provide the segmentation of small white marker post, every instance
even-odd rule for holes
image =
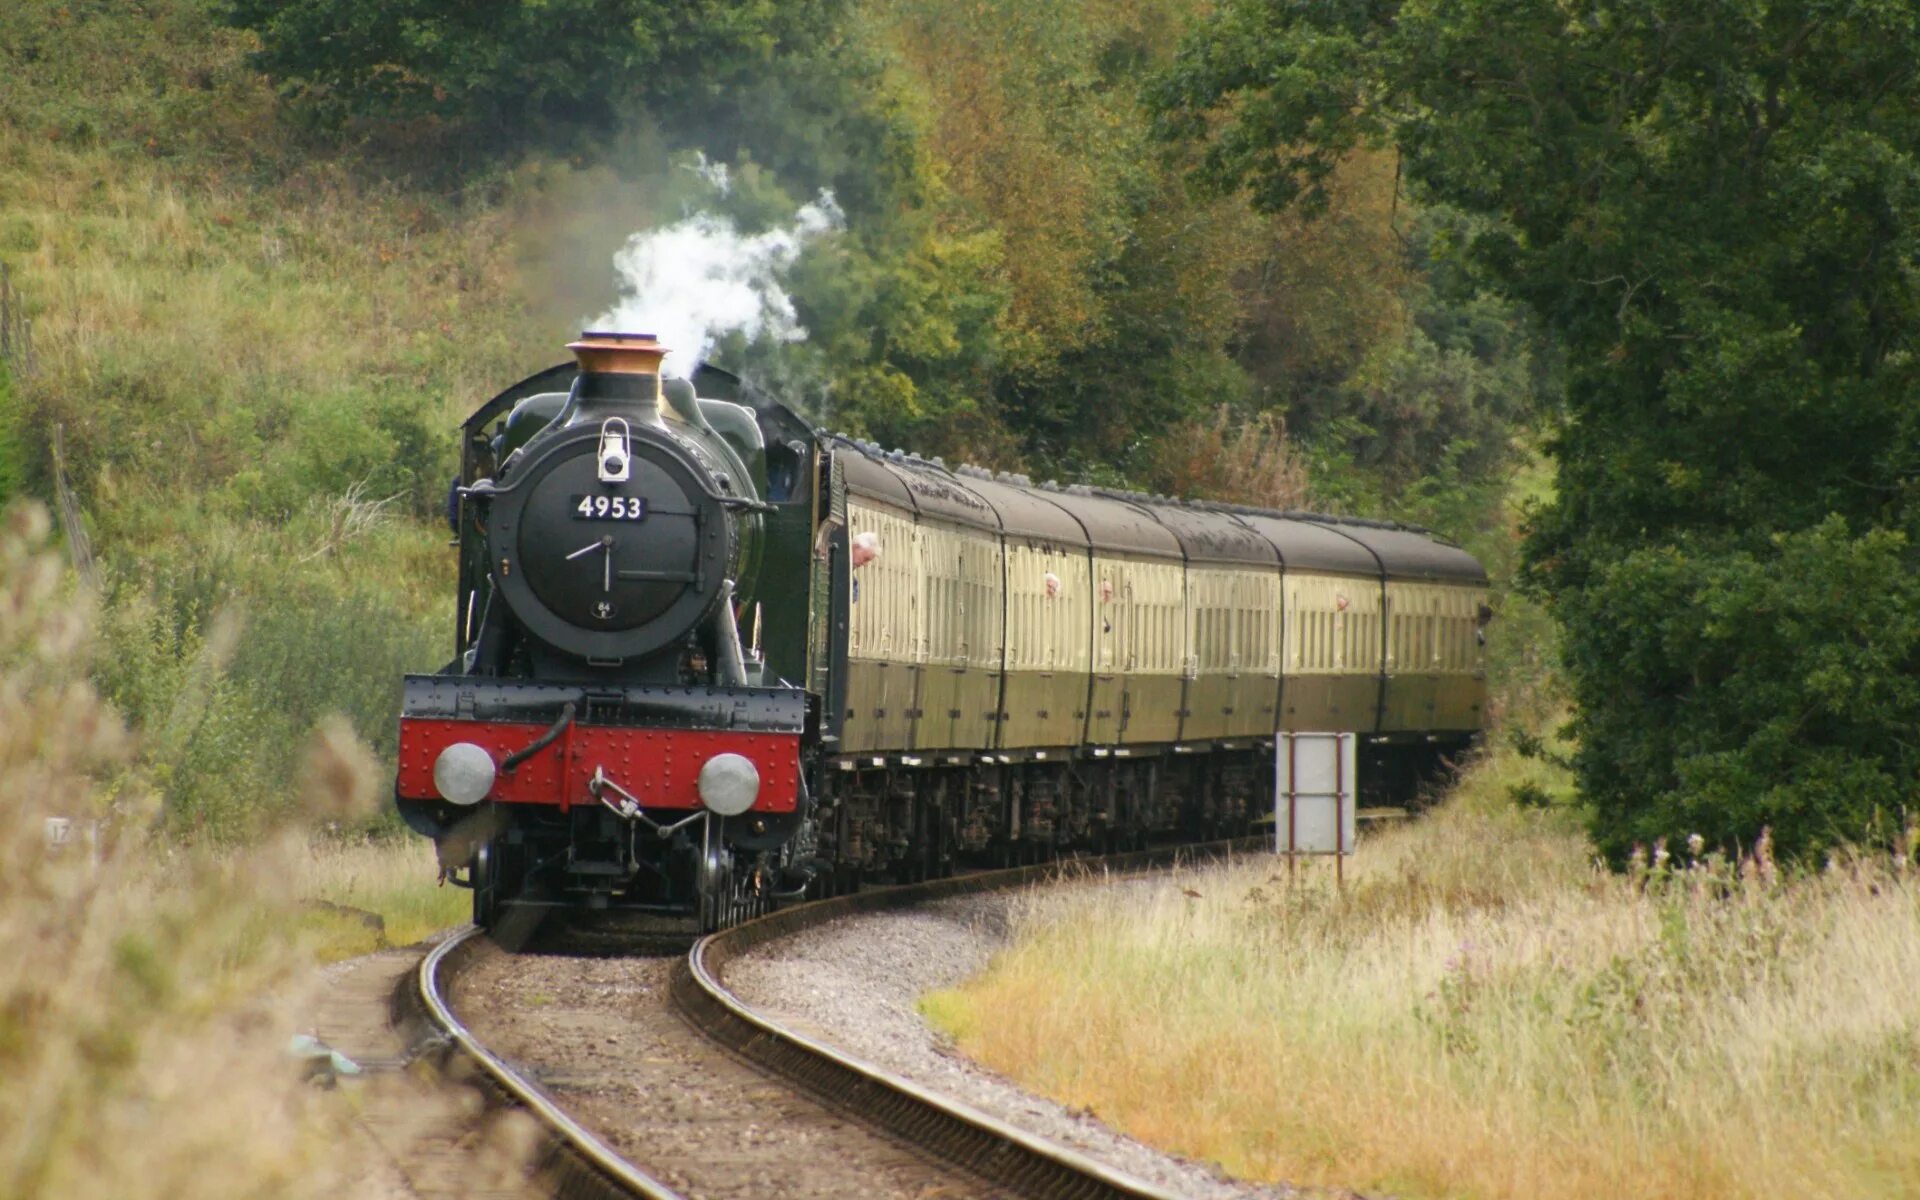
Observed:
[[[1287,855],[1291,884],[1299,854],[1334,855],[1336,864],[1336,880],[1344,886],[1344,858],[1353,852],[1356,823],[1357,738],[1353,733],[1281,732],[1276,739],[1276,852]]]

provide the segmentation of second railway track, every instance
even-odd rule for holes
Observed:
[[[982,873],[862,892],[797,907],[701,939],[679,954],[595,945],[584,954],[533,953],[510,957],[471,929],[450,940],[424,960],[405,1000],[438,1033],[444,1054],[473,1071],[496,1100],[526,1110],[543,1132],[538,1165],[557,1195],[568,1197],[941,1197],[1166,1197],[1173,1194],[860,1060],[757,1011],[726,986],[727,964],[760,946],[848,917],[1047,881],[1075,868],[1131,872],[1223,854],[1230,844],[1219,843]]]

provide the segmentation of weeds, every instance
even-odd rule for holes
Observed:
[[[302,564],[337,553],[348,543],[367,533],[380,529],[391,522],[391,506],[403,496],[399,493],[376,499],[366,495],[368,481],[364,479],[351,484],[342,494],[327,500],[319,506],[323,515],[323,533],[317,546],[295,561]]]
[[[432,847],[423,839],[407,835],[375,838],[321,839],[313,841],[289,867],[288,890],[302,900],[297,924],[320,939],[318,954],[322,959],[339,959],[384,948],[411,945],[432,934],[465,923],[470,909],[469,894],[461,889],[431,885],[438,869]]]
[[[302,750],[303,780],[281,822],[239,851],[183,843],[155,832],[167,772],[148,769],[118,718],[88,681],[94,610],[47,547],[49,521],[39,508],[15,506],[0,519],[0,938],[11,958],[0,988],[0,1196],[330,1196],[357,1193],[367,1163],[348,1151],[352,1105],[300,1086],[297,1065],[284,1056],[317,956],[360,952],[371,938],[344,938],[303,896],[372,917],[388,941],[408,940],[457,920],[458,905],[426,888],[422,848],[313,841],[312,822],[353,822],[378,791],[381,772],[344,722],[328,725]],[[205,721],[212,671],[193,667],[203,678],[179,686],[164,736]],[[448,1098],[422,1094],[413,1107],[424,1127],[453,1111]],[[488,1172],[514,1158],[509,1145],[492,1153]],[[195,660],[220,653],[201,642]]]

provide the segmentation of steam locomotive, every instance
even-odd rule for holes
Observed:
[[[589,332],[570,345],[576,360],[525,379],[482,405],[462,426],[462,466],[450,515],[459,541],[453,660],[436,674],[405,677],[395,801],[408,826],[436,841],[443,878],[472,889],[475,922],[489,926],[513,905],[641,909],[718,928],[785,901],[857,886],[863,878],[938,876],[964,858],[1024,862],[1076,846],[1110,847],[1245,832],[1271,808],[1276,730],[1355,731],[1364,742],[1361,788],[1381,798],[1402,794],[1471,741],[1483,721],[1487,576],[1459,547],[1406,526],[1046,485],[928,461],[825,433],[743,380],[705,364],[685,380],[662,375],[663,347],[649,335]]]

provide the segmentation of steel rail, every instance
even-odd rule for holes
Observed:
[[[1067,860],[873,889],[787,908],[700,939],[674,969],[672,999],[697,1030],[750,1062],[915,1148],[1017,1195],[1080,1200],[1175,1200],[1173,1193],[815,1040],[754,1010],[724,985],[725,965],[756,947],[854,915],[908,908],[943,899],[1072,878],[1076,872],[1126,873],[1219,857],[1235,850],[1267,846],[1265,838]],[[686,1200],[682,1195],[625,1159],[550,1100],[538,1087],[478,1041],[452,1011],[446,992],[474,955],[484,931],[468,925],[434,948],[396,993],[396,1024],[426,1033],[411,1039],[448,1076],[467,1075],[487,1092],[491,1104],[527,1111],[540,1128],[544,1142],[531,1167],[560,1200]]]
[[[903,908],[953,896],[991,892],[1069,877],[1077,869],[1128,872],[1217,857],[1267,842],[1261,839],[1152,850],[975,874],[861,892],[789,908],[701,938],[675,973],[671,992],[684,1013],[704,1033],[741,1056],[907,1142],[1017,1195],[1078,1200],[1171,1200],[1176,1195],[825,1044],[754,1010],[725,986],[725,966],[752,948],[853,915]]]
[[[456,1063],[465,1066],[494,1103],[521,1109],[535,1118],[543,1137],[543,1145],[532,1166],[560,1200],[684,1200],[679,1193],[634,1166],[559,1108],[534,1085],[478,1041],[456,1017],[446,999],[446,983],[458,975],[483,931],[470,925],[444,941],[422,960],[411,987],[402,986],[403,1013],[430,1027],[438,1064],[444,1072],[453,1072]]]

